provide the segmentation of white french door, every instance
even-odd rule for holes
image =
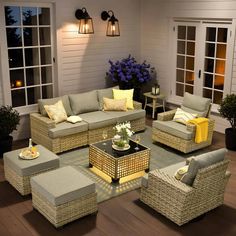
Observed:
[[[174,28],[175,40],[175,48],[174,52],[175,56],[175,65],[174,82],[172,86],[172,94],[179,100],[184,96],[184,92],[187,92],[205,97],[211,99],[213,104],[216,106],[220,103],[225,94],[230,93],[231,73],[232,68],[234,37],[232,27],[232,22],[218,23],[199,21],[197,22],[175,22]]]

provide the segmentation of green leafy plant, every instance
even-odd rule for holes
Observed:
[[[226,95],[226,96],[222,101],[220,105],[219,111],[222,117],[226,118],[230,123],[234,131],[236,131],[236,94],[229,94],[231,95]]]
[[[18,125],[20,121],[20,117],[18,111],[17,111],[10,106],[1,106],[0,109],[0,139],[3,139],[10,135],[13,131],[17,129],[17,125]]]

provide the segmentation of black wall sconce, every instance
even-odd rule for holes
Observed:
[[[116,19],[112,10],[107,11],[103,11],[101,14],[101,16],[102,20],[106,21],[109,18],[108,22],[107,27],[106,35],[109,36],[113,37],[118,36],[120,36],[119,21]]]
[[[86,9],[86,8],[83,7],[82,9],[77,9],[75,13],[75,17],[79,20],[79,28],[78,33],[83,34],[92,34],[94,33],[93,22],[92,18],[89,15]]]

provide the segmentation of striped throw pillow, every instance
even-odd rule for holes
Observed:
[[[197,117],[197,114],[195,114],[189,113],[185,111],[180,108],[177,108],[177,110],[174,116],[173,120],[175,121],[186,125],[186,124],[188,121]]]

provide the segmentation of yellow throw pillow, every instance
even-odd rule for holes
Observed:
[[[55,121],[55,123],[58,123],[66,120],[67,119],[67,115],[65,109],[63,105],[62,100],[59,100],[58,102],[53,105],[44,105],[44,107],[50,119],[51,119]]]
[[[185,166],[184,166],[178,169],[175,174],[175,178],[178,180],[182,180],[180,179],[187,173],[188,169],[189,166],[187,165]]]
[[[189,113],[185,111],[180,108],[177,108],[176,112],[173,119],[175,121],[186,125],[186,124],[188,121],[193,119],[197,117],[197,114],[195,114]]]
[[[124,99],[126,98],[127,100],[127,104],[126,102],[127,109],[134,109],[133,102],[133,97],[134,89],[125,90],[113,89],[113,95],[114,99]]]
[[[127,111],[127,107],[126,105],[127,101],[126,97],[125,99],[112,99],[104,97],[103,98],[103,110],[106,111]]]

